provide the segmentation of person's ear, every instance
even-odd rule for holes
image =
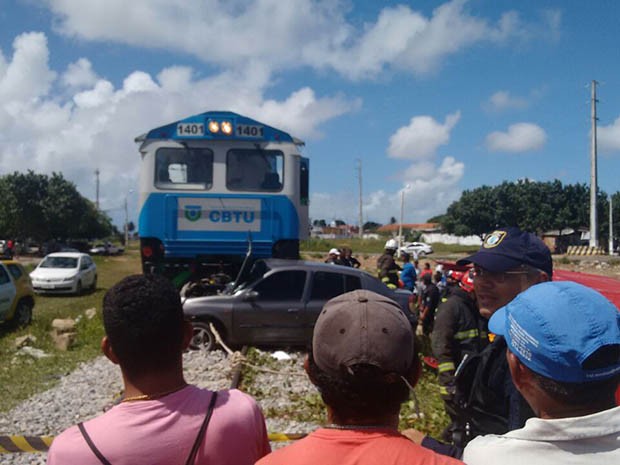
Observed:
[[[116,355],[107,336],[102,337],[101,345],[101,349],[104,355],[113,363],[118,365],[119,363],[118,357]]]
[[[183,323],[183,346],[182,344],[183,351],[187,350],[190,344],[193,337],[193,327],[189,321],[184,320]]]
[[[520,361],[517,356],[508,349],[507,348],[506,355],[509,368],[513,382],[516,388],[521,392],[523,388],[526,388],[531,385],[531,371],[524,365]]]
[[[305,371],[312,384],[316,386],[316,384],[315,380],[314,380],[309,367],[310,363],[309,360],[309,356],[307,353],[304,359],[304,365],[303,363],[304,369]]]

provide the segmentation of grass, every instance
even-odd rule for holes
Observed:
[[[101,318],[101,308],[103,296],[109,287],[126,275],[141,272],[137,249],[129,249],[126,254],[116,257],[94,257],[98,271],[98,286],[95,292],[79,296],[36,296],[32,324],[18,330],[11,330],[7,327],[0,327],[0,412],[6,412],[20,402],[34,394],[53,387],[60,377],[74,370],[80,363],[91,359],[100,354],[100,340],[104,333]],[[77,336],[74,346],[68,351],[60,351],[54,347],[50,333],[52,321],[57,318],[71,318],[77,320]],[[33,335],[37,340],[30,345],[45,352],[48,356],[38,359],[18,353],[15,343],[16,338],[26,335]],[[89,320],[83,313],[90,308],[96,308],[97,315]]]

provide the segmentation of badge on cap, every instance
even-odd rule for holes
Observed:
[[[504,238],[506,237],[507,233],[506,231],[494,231],[485,237],[483,245],[484,248],[493,248],[499,245]]]

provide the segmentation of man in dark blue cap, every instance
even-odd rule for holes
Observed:
[[[480,436],[469,443],[465,449],[463,459],[469,465],[487,464],[494,458],[501,457],[502,465],[514,465],[526,463],[545,465],[576,463],[587,465],[620,463],[620,408],[615,405],[614,393],[620,379],[620,314],[614,305],[596,291],[574,282],[552,282],[534,286],[494,313],[489,322],[489,329],[505,338],[508,350],[506,357],[514,383],[538,417],[529,419],[523,428],[511,431],[505,434]]]
[[[461,428],[455,430],[453,441],[454,447],[447,447],[430,437],[423,437],[422,445],[437,451],[458,457],[469,440],[481,434],[502,434],[521,427],[534,414],[515,387],[511,379],[505,355],[506,343],[503,337],[497,337],[481,353],[465,359],[457,369],[455,401],[459,406]],[[481,247],[476,253],[456,262],[460,265],[473,263],[474,287],[481,315],[487,319],[496,311],[512,300],[519,294],[532,286],[552,279],[553,265],[550,250],[535,234],[523,231],[515,227],[497,229],[486,236]],[[410,434],[410,438],[418,442],[421,436]]]

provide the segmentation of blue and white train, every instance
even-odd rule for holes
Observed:
[[[236,277],[250,249],[252,259],[269,257],[299,258],[299,240],[307,239],[309,228],[308,210],[309,200],[309,160],[300,154],[303,142],[282,131],[255,120],[232,112],[211,111],[196,115],[156,128],[137,138],[141,155],[139,210],[139,230],[143,271],[161,273],[171,278],[179,287],[188,282],[201,282],[207,293],[220,288],[227,281]]]

